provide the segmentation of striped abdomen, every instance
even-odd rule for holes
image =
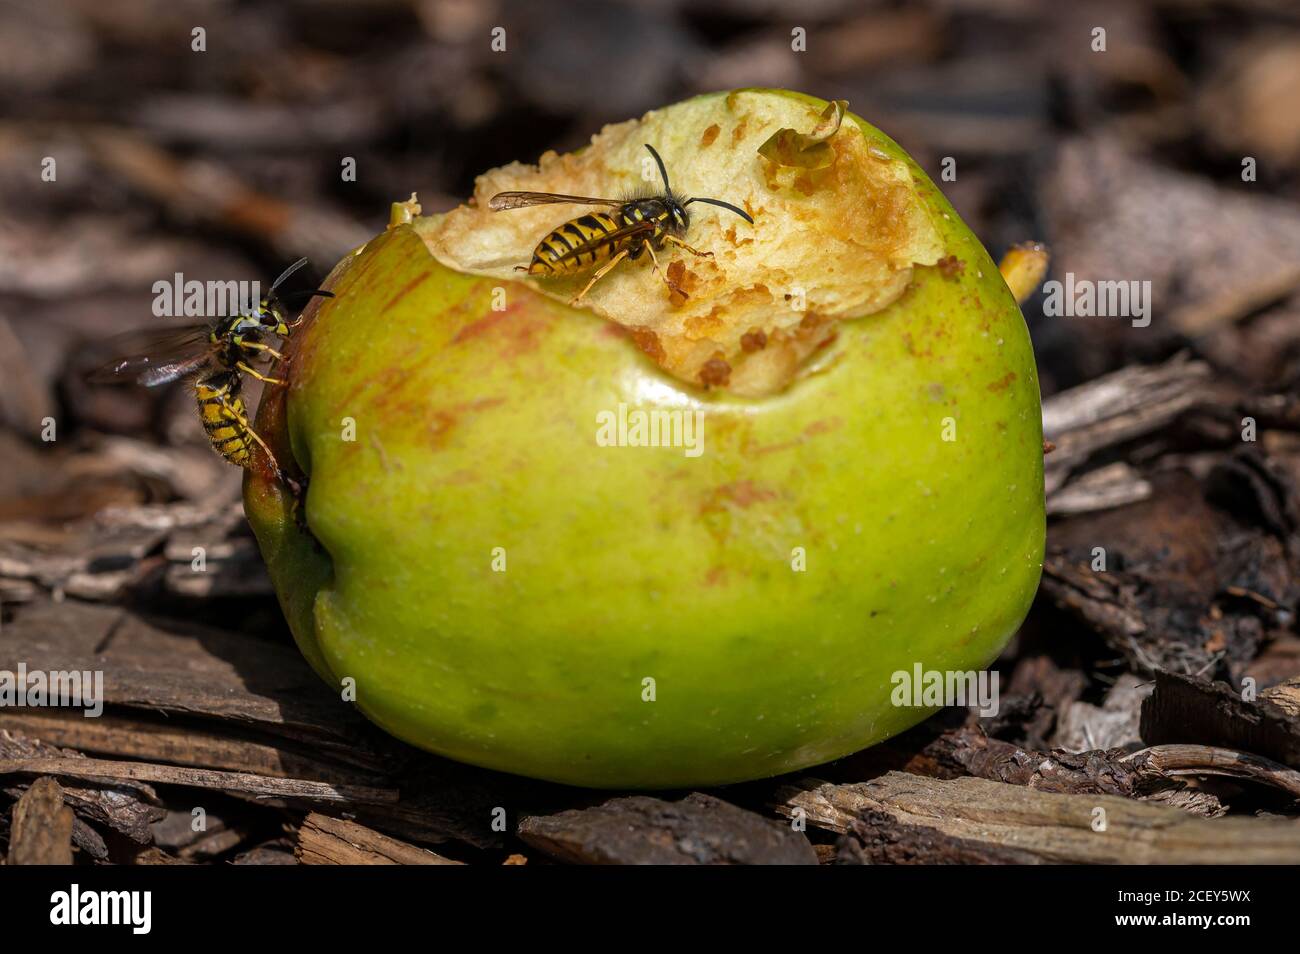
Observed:
[[[535,250],[527,273],[535,275],[566,275],[583,271],[609,259],[622,249],[644,240],[646,234],[626,235],[616,240],[606,240],[609,235],[640,220],[620,211],[614,215],[598,212],[590,213],[566,222],[542,239]]]
[[[195,384],[196,394],[203,426],[214,449],[229,462],[247,468],[251,459],[251,441],[246,423],[246,410],[240,394],[241,379],[237,372],[221,371],[198,378]]]

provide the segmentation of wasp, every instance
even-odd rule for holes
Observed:
[[[539,241],[529,266],[516,266],[516,270],[533,275],[554,277],[575,275],[603,263],[571,304],[579,303],[595,283],[626,258],[634,261],[647,252],[654,269],[670,290],[686,296],[660,269],[655,253],[671,243],[699,257],[712,257],[712,253],[694,249],[683,240],[691,222],[686,207],[696,202],[714,205],[736,213],[752,225],[752,216],[736,206],[718,199],[698,197],[684,198],[672,192],[664,162],[653,147],[645,144],[658,167],[664,186],[662,194],[618,199],[535,192],[501,192],[489,199],[489,208],[496,212],[543,204],[564,203],[611,206],[614,212],[592,212],[566,222]]]
[[[285,379],[261,373],[253,365],[259,361],[282,362],[284,357],[267,339],[286,340],[302,318],[290,323],[286,318],[285,303],[291,299],[334,296],[328,291],[317,289],[282,298],[278,291],[285,280],[308,262],[304,257],[291,265],[274,281],[268,294],[252,312],[171,328],[127,333],[115,342],[122,356],[88,376],[92,383],[116,383],[131,381],[151,388],[192,376],[201,421],[211,445],[226,461],[246,469],[252,466],[252,444],[260,445],[277,474],[284,476],[269,446],[252,428],[241,392],[245,374],[272,385],[285,385]]]

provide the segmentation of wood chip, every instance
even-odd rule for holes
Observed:
[[[12,865],[68,865],[72,863],[72,834],[74,814],[64,803],[64,793],[56,781],[50,778],[41,778],[34,783],[14,806],[8,857],[8,863]]]
[[[233,865],[295,865],[299,863],[292,850],[280,844],[271,844],[256,847],[250,851],[242,853],[234,858]]]
[[[52,744],[102,756],[238,771],[283,778],[301,778],[346,784],[375,784],[388,778],[380,759],[369,771],[333,758],[329,751],[314,752],[310,746],[290,738],[193,719],[152,716],[147,713],[106,714],[94,719],[83,718],[80,713],[61,709],[31,710],[6,712],[0,719],[0,726]]]
[[[1049,499],[1062,488],[1074,470],[1099,451],[1161,428],[1206,397],[1211,370],[1207,364],[1179,357],[1160,365],[1129,367],[1048,398],[1043,405],[1043,433],[1055,446],[1054,452],[1045,458],[1045,480]]]
[[[334,818],[317,813],[310,813],[299,828],[295,852],[296,857],[302,864],[319,865],[456,865],[461,863],[380,833],[352,821]]]
[[[1252,753],[1300,770],[1300,717],[1292,707],[1289,689],[1285,686],[1263,691],[1253,702],[1244,701],[1241,692],[1224,683],[1170,672],[1158,672],[1155,677],[1155,690],[1143,705],[1141,717],[1141,736],[1150,745],[1180,743],[1208,744]]]
[[[526,842],[560,860],[579,864],[817,864],[816,856],[805,836],[792,828],[710,796],[694,793],[675,803],[647,796],[618,797],[593,808],[566,811],[555,815],[526,817],[519,825],[519,836]]]
[[[811,782],[781,790],[778,810],[791,817],[799,809],[810,825],[853,836],[855,860],[877,863],[1261,864],[1300,864],[1300,828],[1291,821],[1249,818],[1199,819],[1174,808],[1105,795],[1063,795],[974,778],[945,781],[892,772],[870,782],[846,785]]]
[[[123,610],[68,601],[33,605],[5,628],[0,644],[0,670],[14,671],[21,661],[29,670],[99,670],[104,672],[104,700],[107,705],[200,716],[232,721],[314,743],[340,759],[353,760],[366,768],[376,765],[368,722],[320,681],[291,644],[277,644],[203,626],[162,620],[147,621]]]
[[[336,785],[305,780],[271,778],[246,773],[228,772],[151,764],[83,758],[42,758],[8,759],[0,758],[0,776],[16,773],[57,776],[87,780],[128,780],[211,789],[265,798],[358,804],[397,803],[399,796],[395,790]]]
[[[1151,498],[1119,509],[1061,519],[1054,525],[1044,562],[1042,592],[1101,636],[1138,673],[1146,675],[1161,669],[1189,673],[1240,673],[1255,656],[1272,627],[1282,625],[1284,616],[1261,601],[1231,596],[1229,586],[1259,594],[1278,607],[1294,607],[1298,588],[1289,570],[1286,549],[1275,533],[1252,518],[1223,511],[1195,475],[1172,469],[1153,476]]]
[[[88,824],[107,826],[139,845],[149,844],[151,837],[151,825],[165,815],[151,786],[133,781],[108,781],[79,774],[77,770],[90,763],[80,752],[53,746],[5,729],[0,729],[0,783],[9,794],[16,794],[21,788],[16,779],[5,779],[4,775],[24,773],[20,767],[9,773],[2,766],[19,766],[49,762],[69,765],[70,770],[64,774],[65,779],[82,778],[84,783],[64,785],[63,791],[66,801],[76,814],[80,823],[73,833],[79,847],[96,857],[106,854],[102,840]],[[29,774],[55,774],[35,772]]]

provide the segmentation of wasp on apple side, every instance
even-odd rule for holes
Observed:
[[[284,477],[270,448],[251,425],[241,393],[245,374],[272,385],[285,385],[284,379],[259,372],[254,365],[264,360],[273,365],[284,360],[281,352],[267,341],[286,341],[301,319],[287,321],[286,301],[334,296],[321,288],[281,297],[279,290],[283,282],[308,262],[305,257],[292,264],[275,280],[266,296],[253,311],[172,328],[126,333],[114,342],[120,357],[89,375],[90,381],[97,383],[133,382],[152,388],[191,376],[203,427],[214,450],[229,462],[246,469],[252,467],[254,443],[263,449],[277,475]]]

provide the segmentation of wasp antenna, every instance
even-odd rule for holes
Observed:
[[[286,296],[275,296],[273,303],[274,305],[289,304],[298,301],[307,301],[314,297],[320,297],[333,298],[334,294],[329,291],[321,289],[305,290],[294,292]]]
[[[700,202],[709,204],[730,210],[743,218],[752,225],[754,221],[750,215],[736,206],[721,200],[709,198],[690,198],[683,205],[688,205],[694,202]]]
[[[281,273],[273,283],[270,290],[272,294],[285,280],[302,267],[307,264],[308,259],[304,256],[292,264]]]
[[[656,163],[661,174],[666,194],[671,194],[671,190],[668,177],[665,166],[661,158],[655,149],[649,144],[645,144],[645,148],[649,151]]]

